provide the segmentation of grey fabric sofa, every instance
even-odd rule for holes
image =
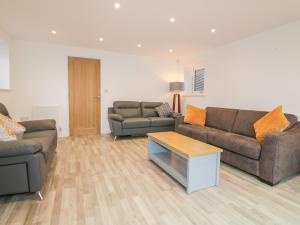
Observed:
[[[112,134],[115,138],[119,136],[138,135],[143,135],[149,132],[168,131],[174,130],[175,126],[175,118],[180,114],[173,113],[171,117],[163,118],[159,117],[155,109],[156,107],[160,106],[163,102],[148,102],[126,101],[116,101],[113,103],[113,107],[108,108],[108,118],[110,127]]]
[[[40,198],[42,198],[41,191],[52,159],[57,145],[57,134],[55,120],[37,120],[33,121],[20,122],[26,129],[22,140],[4,142],[0,142],[0,195],[5,195],[23,193],[38,193]],[[4,105],[0,103],[0,113],[9,116],[9,115]]]
[[[263,142],[258,142],[255,137],[255,132],[253,126],[255,122],[267,113],[262,111],[243,110],[208,107],[205,127],[197,126],[184,123],[184,117],[178,118],[176,122],[176,132],[213,145],[223,148],[224,150],[221,156],[222,161],[258,177],[262,180],[269,184],[274,185],[278,183],[285,178],[296,174],[300,172],[300,123],[295,115],[285,114],[291,124],[283,133],[274,133],[267,135]]]

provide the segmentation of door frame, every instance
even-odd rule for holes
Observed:
[[[101,59],[97,58],[78,57],[76,56],[68,56],[67,59],[67,65],[68,71],[67,69],[68,85],[68,101],[69,119],[68,117],[69,123],[69,136],[73,136],[71,134],[71,112],[70,95],[70,84],[69,69],[69,65],[70,59],[74,58],[76,59],[91,60],[95,60],[99,61],[99,97],[100,95],[99,104],[99,135],[103,134],[102,133],[101,131],[102,117],[102,104],[101,86]]]

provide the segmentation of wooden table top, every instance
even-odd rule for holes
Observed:
[[[223,152],[224,151],[220,148],[214,146],[191,138],[180,134],[175,132],[169,131],[171,132],[166,132],[148,133],[148,138],[162,145],[172,151],[175,151],[188,158],[193,157],[212,154],[219,153]]]

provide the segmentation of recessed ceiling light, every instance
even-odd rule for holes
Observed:
[[[213,27],[211,30],[211,33],[215,33],[216,31],[215,27],[214,29]]]
[[[173,49],[169,49],[169,53],[173,53],[174,50]]]
[[[170,18],[170,22],[173,23],[175,22],[175,18],[171,17],[173,18]]]
[[[54,35],[57,33],[56,30],[52,30],[51,33]]]
[[[102,42],[105,40],[103,38],[99,38],[99,41]]]
[[[120,2],[119,4],[118,2],[114,4],[114,6],[117,10],[118,9],[121,7]]]
[[[137,44],[137,47],[140,48],[142,47],[142,44]]]

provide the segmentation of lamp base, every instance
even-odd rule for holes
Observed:
[[[176,105],[176,99],[177,97],[178,109],[178,113],[181,113],[181,97],[179,93],[174,93],[173,96],[173,110],[175,113]]]

